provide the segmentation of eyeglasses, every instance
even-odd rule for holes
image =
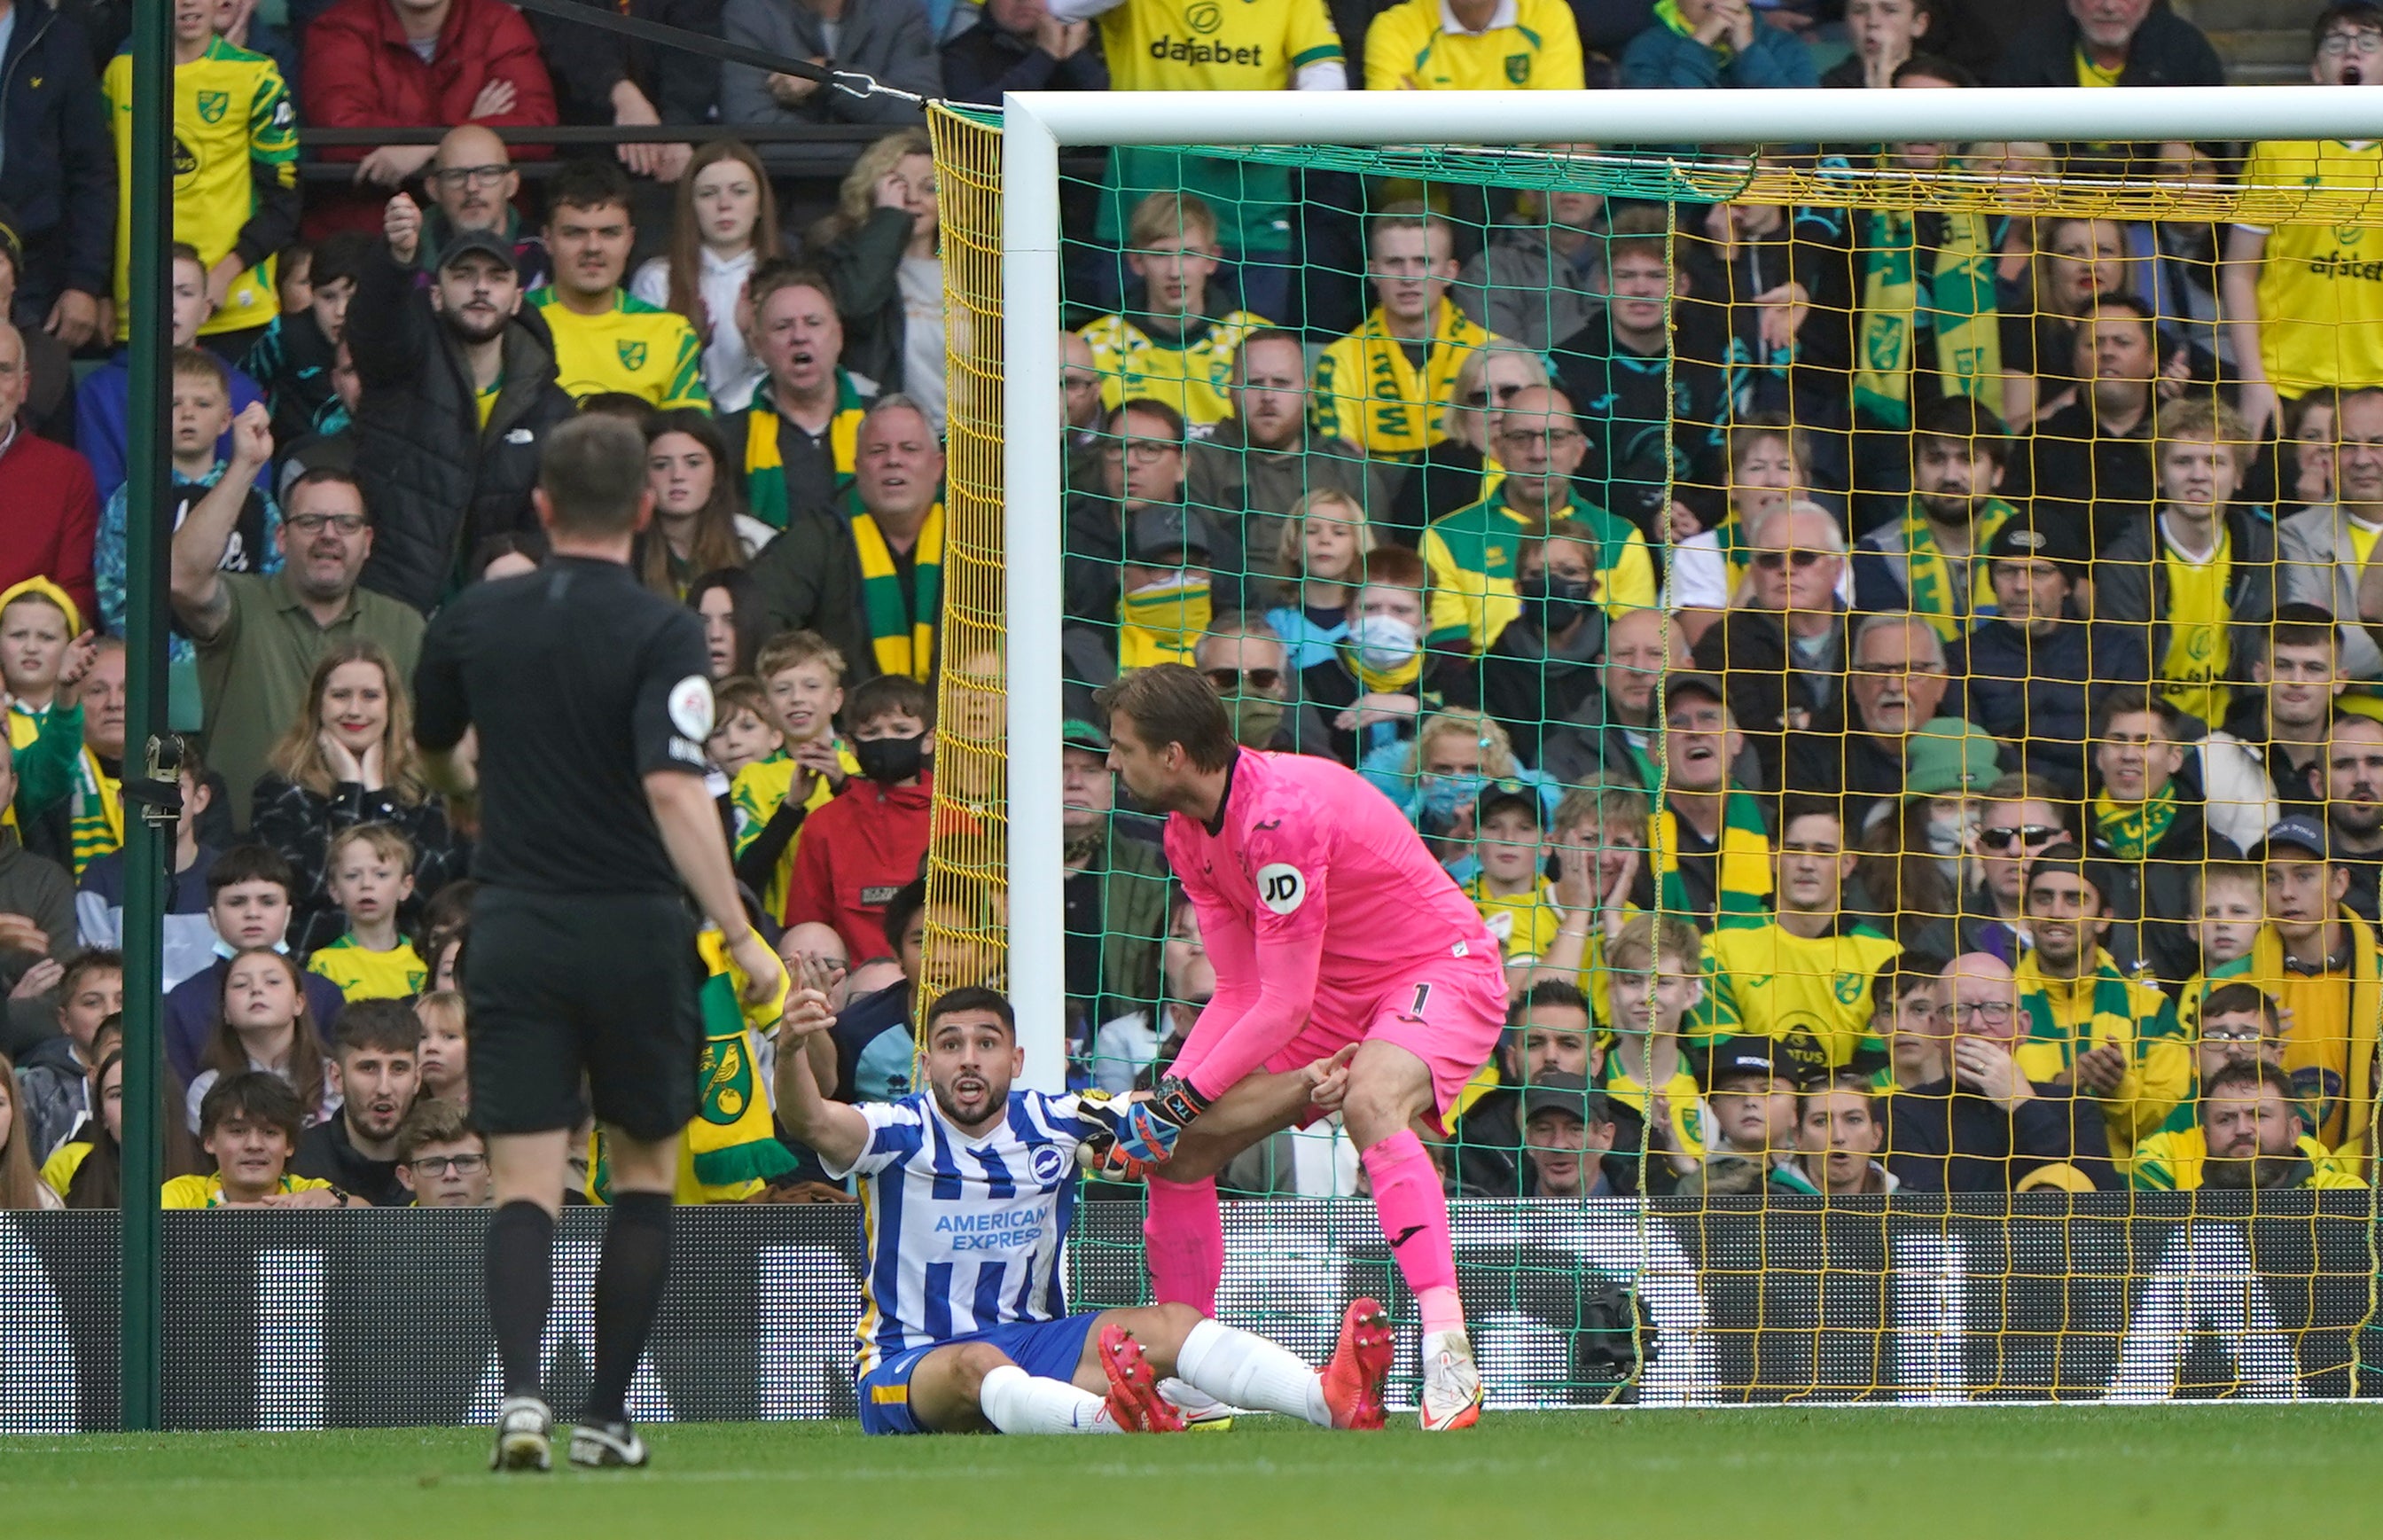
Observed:
[[[1760,571],[1774,573],[1784,570],[1791,564],[1797,571],[1809,570],[1822,559],[1823,552],[1809,550],[1797,550],[1791,552],[1767,550],[1756,553],[1752,559],[1751,565]]]
[[[1129,444],[1111,444],[1104,446],[1101,452],[1109,461],[1128,460],[1140,464],[1155,463],[1167,456],[1182,452],[1180,445],[1169,443],[1137,442]]]
[[[2266,1033],[2257,1025],[2245,1025],[2237,1027],[2205,1026],[2201,1030],[2201,1041],[2213,1043],[2256,1044],[2266,1040]]]
[[[1480,388],[1467,392],[1463,399],[1465,405],[1477,408],[1486,405],[1493,395],[1498,402],[1503,406],[1528,387],[1521,384],[1506,384],[1491,388]]]
[[[367,520],[364,514],[317,514],[289,515],[283,523],[301,536],[311,537],[322,534],[327,527],[342,535],[353,535],[361,532],[366,527]]]
[[[2018,845],[2033,845],[2044,844],[2065,834],[2066,831],[2056,826],[2031,826],[1986,828],[1980,831],[1978,837],[1980,844],[1988,850],[2007,851]]]
[[[1497,436],[1500,442],[1525,448],[1536,445],[1540,446],[1550,452],[1553,452],[1574,442],[1583,439],[1585,436],[1580,431],[1559,429],[1542,433],[1531,431],[1503,431]]]
[[[465,186],[483,188],[496,186],[513,169],[508,165],[484,165],[475,166],[440,168],[430,172],[427,179],[442,188],[450,191]]]
[[[1262,694],[1273,692],[1279,684],[1282,677],[1280,671],[1266,668],[1241,671],[1219,668],[1202,671],[1220,694],[1230,695],[1240,693],[1245,687]]]
[[[409,1163],[414,1170],[422,1175],[435,1177],[451,1173],[462,1176],[475,1176],[487,1166],[487,1157],[482,1154],[458,1154],[460,1155],[422,1157]]]
[[[1973,1002],[1951,1003],[1938,1007],[1937,1015],[1945,1020],[1957,1023],[1969,1016],[1993,1025],[2006,1024],[2012,1016],[2013,1006],[2006,1002]]]
[[[2370,55],[2383,52],[2383,33],[2363,30],[2330,32],[2318,46],[2322,55],[2338,57],[2352,54]]]

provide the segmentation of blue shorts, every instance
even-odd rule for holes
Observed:
[[[1101,1312],[1090,1311],[1050,1322],[1011,1324],[910,1348],[886,1359],[859,1381],[857,1388],[861,1429],[867,1435],[909,1435],[933,1432],[914,1420],[908,1404],[910,1377],[927,1355],[945,1347],[981,1342],[993,1346],[1031,1376],[1072,1381],[1093,1325]]]

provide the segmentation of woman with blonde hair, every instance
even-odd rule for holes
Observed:
[[[418,906],[463,869],[465,851],[450,827],[443,802],[424,781],[414,744],[406,684],[388,652],[376,642],[353,639],[327,649],[311,675],[303,711],[275,748],[254,791],[253,833],[290,863],[298,886],[287,941],[296,954],[307,954],[336,939],[343,927],[341,912],[328,895],[328,848],[334,834],[360,823],[388,823],[404,833],[415,849],[414,906]]]
[[[1266,618],[1283,643],[1290,669],[1303,670],[1328,659],[1348,634],[1348,613],[1366,555],[1377,548],[1375,533],[1363,508],[1346,492],[1327,488],[1310,493],[1294,503],[1282,518],[1276,561],[1288,575],[1289,602],[1266,611]]]
[[[634,297],[685,315],[704,343],[703,376],[714,410],[724,413],[745,409],[765,371],[751,352],[737,312],[747,281],[759,263],[780,255],[782,241],[774,196],[768,177],[754,151],[739,140],[721,138],[698,148],[678,184],[669,252],[642,264],[629,285]]]
[[[1544,357],[1508,339],[1495,338],[1468,354],[1460,366],[1443,420],[1446,437],[1426,450],[1406,474],[1387,524],[1407,536],[1402,543],[1413,544],[1433,521],[1487,498],[1503,478],[1503,471],[1489,451],[1491,437],[1504,403],[1525,389],[1552,385]]]
[[[1474,708],[1451,707],[1425,719],[1412,742],[1396,751],[1370,754],[1361,772],[1403,810],[1444,865],[1469,864],[1475,832],[1475,810],[1483,792],[1497,784],[1525,784],[1540,798],[1543,820],[1550,808],[1543,778],[1519,765],[1504,726]]]
[[[838,208],[811,229],[806,243],[814,262],[832,280],[845,330],[844,366],[875,383],[883,394],[902,393],[918,400],[939,435],[945,418],[944,300],[937,186],[932,144],[924,128],[910,128],[887,135],[864,149],[841,185]]]
[[[42,1180],[32,1152],[30,1122],[23,1115],[20,1090],[11,1059],[0,1054],[0,1210],[62,1209],[63,1200]]]

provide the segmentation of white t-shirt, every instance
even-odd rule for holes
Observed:
[[[897,277],[906,316],[904,349],[904,392],[921,405],[938,434],[943,430],[946,415],[945,350],[943,266],[939,258],[903,258]]]
[[[711,322],[711,337],[703,352],[703,374],[715,413],[723,414],[747,408],[765,371],[753,356],[735,321],[737,302],[757,261],[754,250],[724,262],[708,248],[701,249],[698,290]],[[670,283],[669,260],[659,255],[640,266],[630,283],[630,293],[648,303],[667,307]]]

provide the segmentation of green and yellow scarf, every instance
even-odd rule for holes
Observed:
[[[1118,660],[1121,672],[1162,663],[1192,664],[1194,648],[1207,629],[1212,616],[1211,583],[1205,573],[1189,570],[1171,574],[1167,579],[1122,595],[1119,603]]]
[[[1908,607],[1927,620],[1943,641],[1955,641],[1982,620],[1999,612],[1984,551],[2001,527],[2017,512],[2011,504],[1992,499],[1973,522],[1967,595],[1960,593],[1953,575],[1952,562],[1938,545],[1933,527],[1915,499],[1907,508],[1902,528]]]
[[[748,418],[743,466],[749,513],[776,530],[786,527],[790,514],[780,438],[782,421],[765,385],[756,395]],[[846,492],[857,463],[857,437],[867,406],[844,370],[836,375],[837,404],[830,427],[830,440],[839,498]]]
[[[1725,926],[1758,925],[1768,921],[1772,888],[1772,853],[1770,836],[1756,798],[1744,789],[1733,786],[1726,795],[1717,856],[1718,865],[1715,924]],[[1702,918],[1694,907],[1680,869],[1681,837],[1677,815],[1667,806],[1652,819],[1654,838],[1652,852],[1660,911],[1698,921]]]
[[[79,877],[92,862],[122,847],[124,841],[124,820],[120,779],[107,776],[93,752],[86,746],[76,759],[70,829],[72,869]]]
[[[940,610],[940,569],[944,552],[945,510],[940,500],[928,511],[913,550],[915,610],[906,599],[890,546],[872,515],[856,511],[850,520],[862,575],[862,608],[879,672],[927,682],[933,665],[935,638]]]
[[[1906,429],[1911,423],[1911,375],[1917,361],[1916,338],[1923,314],[1933,339],[1936,370],[1949,389],[1979,399],[2002,372],[1993,268],[1994,254],[1986,219],[1982,215],[1883,211],[1863,215],[1861,306],[1855,385],[1857,411],[1874,424]],[[1926,244],[1927,270],[1921,271],[1923,219],[1936,237]]]
[[[2126,807],[2115,802],[2105,794],[2096,795],[2093,809],[2095,832],[2117,857],[2125,860],[2143,860],[2157,846],[2172,826],[2178,807],[2172,782],[2145,803]]]

